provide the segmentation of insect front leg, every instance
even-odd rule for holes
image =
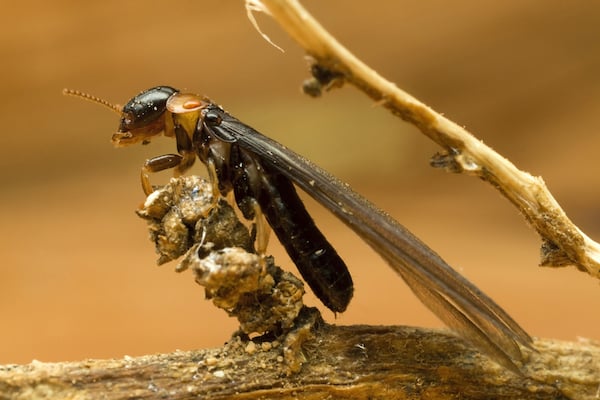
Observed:
[[[189,152],[181,152],[181,160],[174,170],[174,177],[178,177],[182,175],[191,168],[194,163],[196,159],[196,154],[191,151]]]
[[[192,166],[195,160],[195,154],[186,152],[182,155],[176,154],[166,154],[148,159],[144,164],[141,171],[141,182],[144,192],[147,196],[153,192],[154,190],[150,182],[149,174],[175,168],[175,175],[179,176]]]

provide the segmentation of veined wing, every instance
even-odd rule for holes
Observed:
[[[531,347],[532,338],[507,313],[490,298],[452,268],[436,253],[404,227],[335,177],[300,155],[258,132],[215,106],[213,110],[221,115],[220,124],[205,127],[216,137],[228,141],[235,140],[238,145],[260,157],[262,161],[283,174],[338,217],[385,259],[388,263],[405,281],[419,299],[447,325],[503,366],[518,372],[515,362],[522,359],[520,346]]]

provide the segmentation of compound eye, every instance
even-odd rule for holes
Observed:
[[[131,114],[129,113],[122,113],[122,116],[120,120],[120,125],[119,130],[124,132],[129,130],[132,129],[133,122],[133,118]]]
[[[160,118],[166,110],[166,105],[169,98],[178,92],[178,90],[168,86],[159,86],[147,90],[139,94],[129,101],[123,108],[123,112],[119,128],[119,132],[126,132],[135,129],[142,128],[150,124]]]

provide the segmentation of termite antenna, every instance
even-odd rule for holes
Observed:
[[[63,91],[63,95],[71,96],[81,98],[85,100],[90,101],[94,103],[100,104],[112,110],[119,114],[123,113],[122,112],[122,107],[119,105],[111,103],[105,100],[95,96],[76,90],[64,88]]]

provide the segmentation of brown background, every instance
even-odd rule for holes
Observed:
[[[235,322],[211,306],[189,273],[176,275],[171,264],[159,268],[143,222],[132,213],[143,198],[137,177],[144,158],[174,151],[174,143],[163,138],[149,146],[115,150],[108,141],[118,122],[117,115],[91,104],[60,96],[63,87],[76,88],[122,104],[139,91],[162,83],[210,96],[242,120],[300,152],[352,184],[360,192],[391,213],[508,310],[532,335],[576,340],[577,336],[600,339],[598,282],[571,268],[556,270],[537,268],[539,240],[523,219],[496,191],[475,179],[429,168],[428,159],[438,149],[415,129],[394,118],[351,87],[315,100],[302,95],[298,87],[307,74],[302,52],[270,19],[259,15],[260,26],[287,52],[281,53],[262,40],[247,20],[241,1],[190,0],[169,2],[149,1],[23,1],[4,6],[0,47],[1,95],[0,171],[1,177],[0,364],[132,355],[221,345],[235,328]],[[600,6],[597,2],[553,0],[488,2],[470,1],[368,1],[327,2],[306,0],[305,4],[344,44],[389,79],[470,130],[523,169],[542,176],[572,219],[591,237],[600,238],[600,197],[597,154],[600,143]],[[403,283],[365,244],[320,207],[309,201],[316,220],[348,262],[356,283],[356,295],[348,311],[337,318],[337,323],[440,325],[415,299]],[[295,270],[274,239],[270,248],[281,264]],[[153,179],[159,183],[169,176],[164,174]]]

